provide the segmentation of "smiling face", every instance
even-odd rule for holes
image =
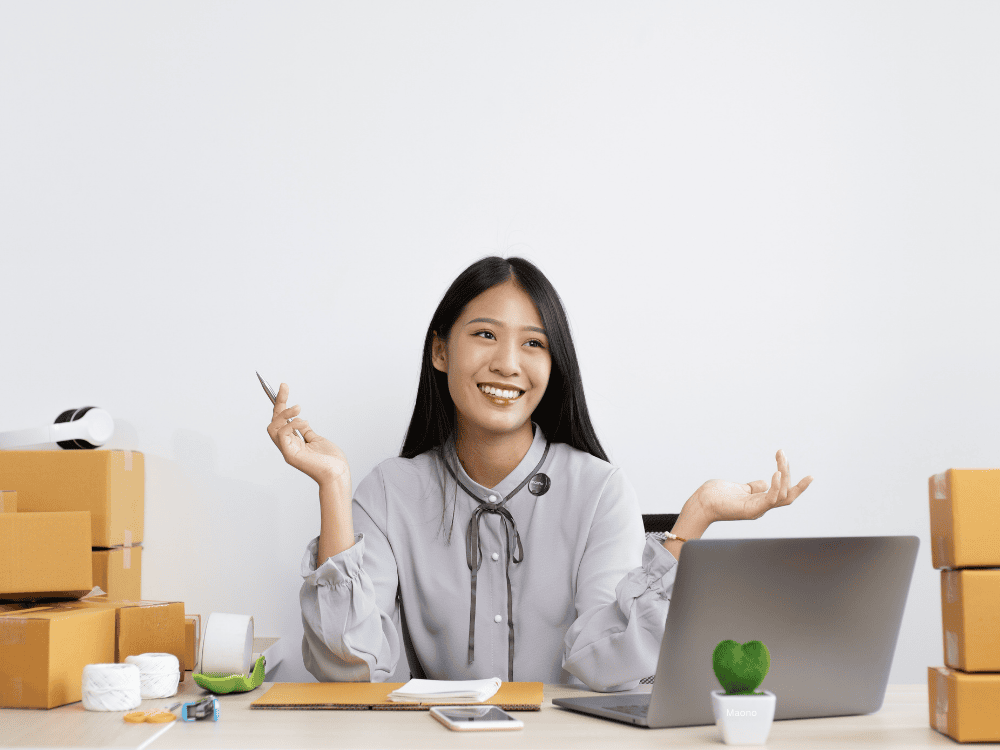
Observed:
[[[447,343],[435,334],[432,351],[432,363],[437,370],[447,373],[449,391],[456,407],[457,428],[460,434],[484,433],[515,433],[527,428],[530,435],[530,417],[543,397],[551,371],[549,344],[538,310],[529,295],[511,279],[482,293],[467,304],[452,327]],[[499,393],[483,393],[486,386],[494,386]]]

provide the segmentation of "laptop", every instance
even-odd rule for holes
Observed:
[[[720,640],[762,641],[770,651],[770,669],[758,689],[776,694],[775,720],[863,714],[881,709],[919,544],[917,536],[691,540],[683,545],[651,693],[614,693],[552,700],[553,704],[571,710],[652,728],[715,724],[709,692],[722,689],[712,669],[712,653]]]

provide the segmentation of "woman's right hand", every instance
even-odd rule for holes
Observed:
[[[302,409],[297,405],[286,409],[288,390],[287,384],[281,383],[275,401],[272,419],[267,428],[268,433],[288,464],[301,471],[321,485],[334,481],[350,480],[349,466],[345,454],[332,442],[321,436],[309,427],[308,421],[296,417]],[[301,432],[302,438],[295,434],[294,430]]]

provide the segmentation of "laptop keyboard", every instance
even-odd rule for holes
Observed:
[[[648,705],[633,705],[609,706],[606,709],[620,712],[639,717],[646,717],[648,713]]]

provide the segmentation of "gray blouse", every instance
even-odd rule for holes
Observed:
[[[352,505],[356,544],[316,566],[318,536],[310,542],[302,560],[300,600],[304,630],[302,650],[305,667],[320,681],[404,682],[413,677],[447,680],[497,678],[585,686],[597,691],[629,690],[655,671],[676,569],[676,559],[655,539],[645,540],[637,495],[620,468],[561,442],[548,444],[539,426],[533,422],[534,440],[518,467],[492,489],[473,482],[457,459],[452,437],[440,452],[432,449],[412,459],[392,457],[379,464],[357,485]],[[474,585],[467,545],[475,568],[475,528],[481,557]],[[544,480],[527,483],[538,471],[550,479],[547,491]],[[483,511],[502,502],[507,514]],[[442,492],[448,501],[442,519]],[[452,472],[469,491],[459,488]]]

